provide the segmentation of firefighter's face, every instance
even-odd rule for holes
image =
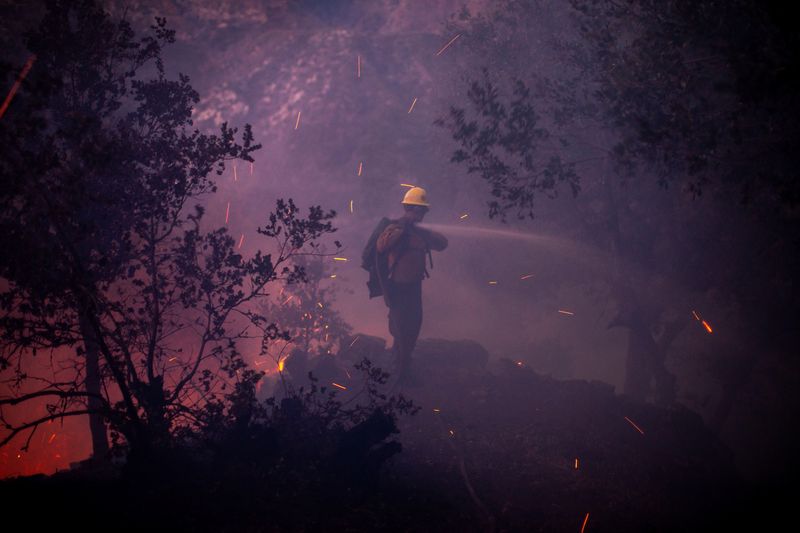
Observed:
[[[410,214],[413,221],[416,222],[421,222],[428,211],[428,208],[424,206],[409,206],[408,210]]]

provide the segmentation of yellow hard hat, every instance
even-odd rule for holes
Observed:
[[[427,201],[426,192],[423,188],[419,187],[411,187],[406,193],[401,203],[405,205],[415,205],[428,207],[429,203]]]

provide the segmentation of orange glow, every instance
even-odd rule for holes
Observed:
[[[438,56],[444,52],[452,43],[460,37],[460,34],[458,34],[453,38],[434,55]]]
[[[559,313],[572,316],[574,315],[574,313],[569,311],[563,310],[558,310]]]
[[[636,424],[629,418],[627,416],[623,417],[641,434],[644,435],[644,431]]]
[[[243,242],[244,238],[244,234],[241,234],[240,241],[239,241],[237,249],[241,249]]]
[[[577,470],[579,467],[579,459],[577,458],[575,458],[574,463],[574,468]]]
[[[0,119],[1,119],[9,106],[11,101],[15,95],[24,79],[26,77],[37,57],[36,55],[31,55],[28,59],[14,84],[10,90],[0,109]]]
[[[347,390],[347,387],[344,386],[334,382],[333,382],[330,384],[342,390]]]
[[[530,278],[534,276],[534,274],[528,274],[524,275],[519,279],[524,280],[525,280]]]
[[[464,214],[460,216],[460,220],[461,218],[462,220],[468,217],[468,214]]]
[[[408,111],[408,113],[409,115],[412,111],[416,103],[417,99],[416,97],[415,97]]]
[[[711,327],[706,320],[702,320],[702,323],[704,327],[705,327],[709,334],[713,333],[713,331]]]
[[[301,111],[298,111],[295,128],[295,130],[297,130],[299,126],[300,121]]]
[[[337,261],[346,261],[349,259],[342,257],[334,257],[333,259]]]
[[[54,433],[49,437],[48,442],[48,444],[52,444],[52,443],[56,437],[56,434]]]
[[[229,219],[230,203],[228,201],[226,211],[225,224],[228,224]]]
[[[360,176],[362,175],[363,161],[361,161],[360,160],[358,170],[358,174],[356,175]]]
[[[582,525],[580,533],[584,533],[588,520],[589,516],[589,513],[587,512]]]

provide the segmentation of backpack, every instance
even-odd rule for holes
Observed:
[[[380,236],[392,221],[388,218],[384,217],[378,223],[367,242],[362,253],[362,262],[361,267],[369,273],[369,279],[367,283],[370,298],[385,295],[384,287],[389,279],[389,268],[387,254],[379,254],[377,251],[377,241]]]

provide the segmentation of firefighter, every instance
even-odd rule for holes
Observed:
[[[426,268],[426,256],[430,259],[430,250],[442,251],[449,245],[446,237],[436,232],[421,228],[417,224],[422,221],[429,208],[425,190],[419,187],[413,187],[407,191],[402,201],[404,213],[401,218],[390,223],[380,235],[377,242],[377,253],[387,254],[389,271],[385,295],[389,310],[389,329],[394,341],[392,351],[400,383],[409,384],[411,365],[411,357],[420,331],[422,320],[422,309],[421,290],[422,280],[429,275]]]

